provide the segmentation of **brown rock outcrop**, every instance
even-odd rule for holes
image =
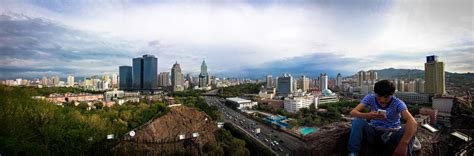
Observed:
[[[173,107],[167,114],[152,121],[150,123],[135,131],[137,133],[133,137],[127,134],[119,144],[112,149],[114,154],[123,155],[133,155],[137,154],[144,155],[166,155],[183,154],[198,155],[202,152],[202,148],[206,143],[213,142],[217,142],[214,133],[217,129],[217,126],[208,115],[193,108],[187,107]],[[185,135],[186,139],[180,140],[178,135]],[[193,138],[192,136],[193,133],[198,133],[199,137]]]
[[[307,147],[303,148],[296,153],[298,155],[320,155],[329,156],[348,155],[347,144],[349,138],[351,126],[351,122],[336,122],[319,128],[317,133],[314,138],[307,142]],[[445,149],[439,149],[438,141],[439,139],[437,133],[432,133],[427,130],[423,129],[419,126],[416,136],[419,140],[422,146],[421,150],[414,152],[414,155],[432,155],[444,150]],[[361,155],[364,155],[364,153],[373,153],[373,148],[363,144],[361,151]],[[382,152],[382,156],[385,152]]]

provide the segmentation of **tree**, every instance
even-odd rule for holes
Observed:
[[[104,106],[102,102],[96,102],[92,105],[94,105],[96,109],[102,109]]]
[[[214,142],[210,143],[212,142],[207,142],[203,147],[203,152],[209,155],[210,156],[220,156],[224,155],[224,151],[222,147],[218,144]]]
[[[88,109],[89,105],[88,104],[84,102],[80,102],[77,106],[78,108],[84,111],[86,111]]]
[[[245,147],[246,142],[240,139],[234,138],[233,138],[230,143],[229,155],[234,156],[248,156],[250,155],[250,151]]]
[[[316,116],[313,121],[314,125],[319,126],[323,125],[322,124],[321,119],[319,116]]]
[[[314,126],[313,119],[312,118],[308,116],[309,117],[305,117],[303,120],[305,126],[311,126],[309,127]]]
[[[291,120],[289,123],[290,126],[293,127],[298,127],[299,125],[297,120]]]

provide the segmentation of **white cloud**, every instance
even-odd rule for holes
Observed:
[[[128,43],[119,49],[126,49],[132,55],[139,56],[145,52],[157,55],[159,59],[159,71],[168,70],[175,61],[180,62],[184,71],[197,72],[202,59],[206,59],[210,70],[216,72],[259,66],[267,62],[317,53],[334,53],[354,60],[354,64],[340,68],[355,71],[366,69],[393,67],[406,68],[422,68],[424,61],[424,55],[431,53],[446,56],[447,70],[467,71],[455,66],[471,67],[471,73],[474,65],[452,60],[467,58],[451,57],[443,49],[460,47],[459,42],[468,41],[468,45],[472,46],[473,34],[473,26],[472,1],[463,0],[454,2],[436,1],[412,1],[376,2],[354,6],[345,2],[340,4],[320,2],[299,4],[270,2],[260,5],[236,1],[225,3],[201,2],[170,2],[143,4],[122,1],[106,2],[83,1],[57,2],[46,7],[35,4],[11,1],[0,7],[0,12],[19,12],[35,17],[44,17],[57,21],[84,31],[99,34],[103,40],[119,40]],[[102,47],[97,42],[90,45],[74,45],[74,43],[63,43],[67,47],[80,51],[87,48]],[[376,60],[388,60],[379,57],[388,53],[395,53],[388,63]],[[159,47],[148,47],[149,41],[160,41]],[[412,59],[399,59],[410,56],[417,57]],[[79,38],[77,40],[88,40]]]

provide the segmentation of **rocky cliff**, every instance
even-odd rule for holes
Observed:
[[[321,127],[316,135],[312,140],[307,142],[307,147],[302,148],[296,155],[322,155],[327,156],[346,155],[348,154],[347,147],[347,142],[350,134],[351,122],[337,122],[339,123],[334,123]],[[438,133],[432,133],[420,127],[419,126],[416,136],[419,140],[422,145],[422,148],[414,153],[414,155],[436,155],[439,153],[443,153],[448,149],[444,149],[444,147],[440,146],[439,137]],[[373,155],[375,150],[372,146],[363,145],[361,152],[361,155]],[[386,151],[382,151],[382,153],[378,153],[375,155],[384,155],[389,153]]]
[[[117,155],[134,155],[138,154],[143,155],[171,155],[180,154],[199,155],[202,151],[202,147],[207,143],[216,142],[215,133],[217,126],[208,115],[193,108],[187,107],[172,107],[168,114],[167,114],[152,121],[138,130],[135,130],[135,134],[133,137],[128,134],[123,138],[121,142],[112,149],[113,153]],[[184,139],[179,139],[179,135],[184,135]],[[193,138],[193,133],[200,135]]]

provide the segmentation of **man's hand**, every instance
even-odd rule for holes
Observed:
[[[406,156],[407,154],[408,145],[405,143],[400,142],[397,146],[393,154],[395,156]]]
[[[384,120],[386,118],[385,115],[381,114],[377,113],[379,112],[373,111],[368,113],[367,114],[367,119],[373,119]]]

